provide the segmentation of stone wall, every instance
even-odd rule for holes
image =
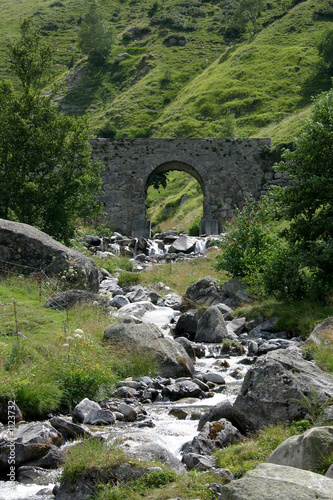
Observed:
[[[149,225],[146,219],[146,210],[145,205],[147,181],[150,174],[155,171],[183,170],[194,176],[200,184],[204,193],[202,233],[217,233],[221,231],[226,220],[230,220],[236,213],[235,207],[242,208],[245,199],[250,195],[258,200],[267,187],[278,180],[264,153],[271,144],[270,139],[124,139],[118,140],[101,138],[92,140],[93,156],[101,160],[105,167],[102,177],[104,194],[102,200],[113,227],[125,234],[135,236],[148,236]]]

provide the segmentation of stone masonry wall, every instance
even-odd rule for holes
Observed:
[[[268,186],[278,181],[271,165],[265,161],[263,152],[271,143],[270,139],[127,139],[116,140],[100,138],[92,141],[93,156],[101,160],[105,167],[102,177],[104,194],[102,200],[112,225],[124,234],[137,236],[139,232],[138,228],[146,219],[145,203],[147,179],[153,171],[183,170],[194,176],[200,182],[204,195],[204,220],[216,222],[216,231],[221,231],[224,223],[235,215],[236,209],[242,207],[246,198],[251,195],[258,200]]]

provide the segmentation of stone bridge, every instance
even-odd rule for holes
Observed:
[[[149,237],[150,233],[150,222],[146,220],[146,190],[149,177],[155,172],[166,172],[172,170],[180,170],[189,173],[199,182],[204,195],[203,208],[203,217],[200,228],[201,234],[218,234],[222,229],[224,223],[235,215],[236,208],[242,208],[245,199],[251,195],[255,199],[259,199],[270,183],[274,182],[274,173],[271,165],[264,159],[265,153],[272,143],[269,139],[109,139],[92,139],[93,157],[100,159],[105,166],[103,174],[103,195],[102,200],[113,227],[125,235]]]

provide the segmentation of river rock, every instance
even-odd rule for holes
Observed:
[[[328,459],[333,453],[333,426],[326,426],[324,427],[315,427],[308,430],[300,435],[292,436],[278,446],[270,456],[267,462],[279,465],[284,465],[306,470],[317,470],[320,466],[323,460]]]
[[[226,301],[227,305],[233,304],[231,306],[239,305],[243,303],[249,303],[253,298],[249,293],[247,289],[248,287],[243,283],[242,283],[240,279],[234,276],[233,278],[224,283],[222,287],[222,293],[230,299]]]
[[[22,466],[17,469],[18,480],[20,483],[27,484],[47,485],[55,481],[55,471],[51,471],[40,467],[26,466]]]
[[[172,294],[165,299],[164,304],[167,307],[169,307],[175,310],[179,310],[182,308],[183,304],[181,296],[174,294]]]
[[[0,397],[0,422],[4,424],[7,424],[9,415],[10,415],[10,421],[13,422],[17,423],[23,420],[22,414],[19,408],[16,403],[11,401],[9,403],[9,399],[5,397]]]
[[[0,258],[4,260],[25,268],[26,273],[38,270],[43,270],[45,274],[49,276],[54,275],[61,276],[65,274],[68,278],[75,275],[76,288],[85,289],[97,293],[99,288],[99,273],[96,264],[90,259],[80,253],[68,248],[55,240],[50,236],[43,232],[27,224],[0,219]]]
[[[311,390],[316,392],[319,400],[324,404],[333,394],[333,376],[324,372],[312,363],[303,359],[299,350],[296,348],[272,351],[263,356],[259,357],[246,374],[239,394],[233,406],[233,419],[237,422],[237,426],[244,431],[256,431],[268,425],[305,418],[307,411],[301,403],[304,399],[302,394],[311,398]]]
[[[196,243],[196,239],[192,237],[185,235],[183,235],[176,239],[172,244],[169,249],[169,253],[177,253],[181,252],[185,253],[189,253],[194,250]]]
[[[108,425],[113,424],[116,420],[115,416],[111,411],[102,409],[99,404],[86,398],[74,408],[72,415],[73,422],[95,425]]]
[[[333,342],[333,317],[329,317],[324,320],[318,324],[316,326],[308,338],[306,342],[312,342],[316,344],[328,344]]]
[[[198,321],[195,312],[188,312],[181,315],[178,319],[174,329],[174,333],[175,337],[185,337],[194,342],[195,335],[197,330],[197,325]]]
[[[210,408],[200,419],[198,425],[198,431],[201,431],[204,426],[207,422],[217,421],[223,418],[227,419],[235,425],[235,423],[233,420],[233,405],[229,400],[225,400]]]
[[[8,461],[14,445],[15,451],[15,465],[17,466],[25,464],[41,466],[39,460],[48,454],[52,447],[57,448],[63,442],[63,438],[61,434],[47,422],[34,422],[26,424],[22,424],[14,430],[14,440],[9,429],[4,430],[0,434],[0,470],[8,468]]]
[[[136,445],[129,443],[130,448],[126,449],[126,453],[133,457],[142,461],[148,461],[146,462],[156,461],[165,464],[169,468],[179,473],[184,472],[185,468],[179,459],[173,454],[165,448],[160,445],[156,443],[151,442],[147,442],[147,443]]]
[[[187,398],[201,398],[205,395],[197,384],[190,380],[185,380],[178,382],[174,383],[167,386],[162,389],[162,395],[172,401],[176,401],[180,399]]]
[[[45,302],[44,307],[57,310],[65,310],[72,307],[77,304],[79,305],[86,304],[91,304],[94,302],[101,303],[101,296],[95,293],[90,292],[83,290],[67,290],[56,294],[51,297]]]
[[[253,470],[248,471],[241,479],[233,481],[228,484],[221,487],[221,497],[224,500],[246,500],[250,499],[273,500],[289,500],[293,499],[312,500],[316,499],[321,500],[333,500],[333,480],[315,473],[291,467],[265,463],[259,465]]]
[[[222,289],[217,280],[212,277],[208,276],[194,283],[188,287],[184,295],[184,299],[190,304],[205,305],[209,306],[224,302],[225,295],[223,293]]]
[[[131,349],[138,349],[149,353],[157,363],[160,375],[167,377],[171,376],[174,377],[191,376],[194,371],[193,363],[183,347],[172,339],[164,336],[160,329],[156,325],[148,323],[139,323],[133,318],[126,316],[121,316],[116,323],[107,327],[104,333],[104,339],[107,344],[113,344]]]
[[[187,353],[190,357],[192,361],[195,361],[195,351],[193,346],[191,342],[184,337],[176,337],[175,340],[178,344],[182,345]]]
[[[128,298],[123,295],[119,294],[119,295],[117,294],[111,299],[110,304],[112,307],[116,307],[118,309],[122,308],[122,307],[127,305],[131,303],[130,302]]]
[[[271,339],[259,344],[257,352],[257,355],[262,355],[267,353],[268,352],[279,349],[287,349],[288,347],[292,347],[294,341],[283,339]]]
[[[60,432],[65,440],[76,439],[81,436],[86,437],[91,436],[91,432],[87,427],[83,425],[79,425],[72,422],[68,421],[61,417],[55,416],[50,419],[50,424],[59,432]]]
[[[147,299],[147,295],[142,286],[140,285],[133,290],[133,291],[126,294],[125,297],[132,303],[146,301]]]
[[[125,403],[121,402],[118,407],[119,412],[121,412],[124,417],[125,420],[129,422],[132,422],[136,420],[138,416],[138,414],[136,410],[131,406]]]
[[[198,321],[197,329],[195,337],[195,342],[216,343],[220,343],[226,339],[237,339],[236,335],[228,331],[223,315],[217,306],[212,306],[205,311]]]
[[[215,460],[211,457],[205,455],[201,455],[197,453],[186,453],[188,454],[184,454],[182,458],[182,462],[186,465],[188,469],[193,470],[202,471],[211,469],[215,467]]]
[[[238,442],[242,439],[242,435],[237,428],[232,425],[227,419],[223,418],[214,422],[207,422],[202,428],[199,434],[193,438],[192,442],[184,444],[181,451],[185,454],[190,453],[198,453],[204,455],[209,455],[217,448],[222,448]]]

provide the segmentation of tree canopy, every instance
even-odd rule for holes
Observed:
[[[66,116],[58,110],[51,95],[42,95],[41,84],[46,76],[51,65],[51,52],[33,26],[31,20],[22,22],[20,39],[10,43],[11,67],[20,80],[23,89],[17,94],[8,83],[0,82],[0,217],[15,220],[33,225],[60,240],[67,242],[75,233],[75,222],[78,217],[92,217],[101,213],[102,208],[97,199],[101,186],[100,165],[92,162],[88,128],[84,120]],[[30,41],[25,45],[26,40]]]
[[[112,46],[112,31],[110,25],[105,20],[101,9],[95,0],[91,0],[88,11],[82,21],[79,32],[78,45],[81,51],[88,56],[89,60],[94,64],[99,65],[104,64]]]

